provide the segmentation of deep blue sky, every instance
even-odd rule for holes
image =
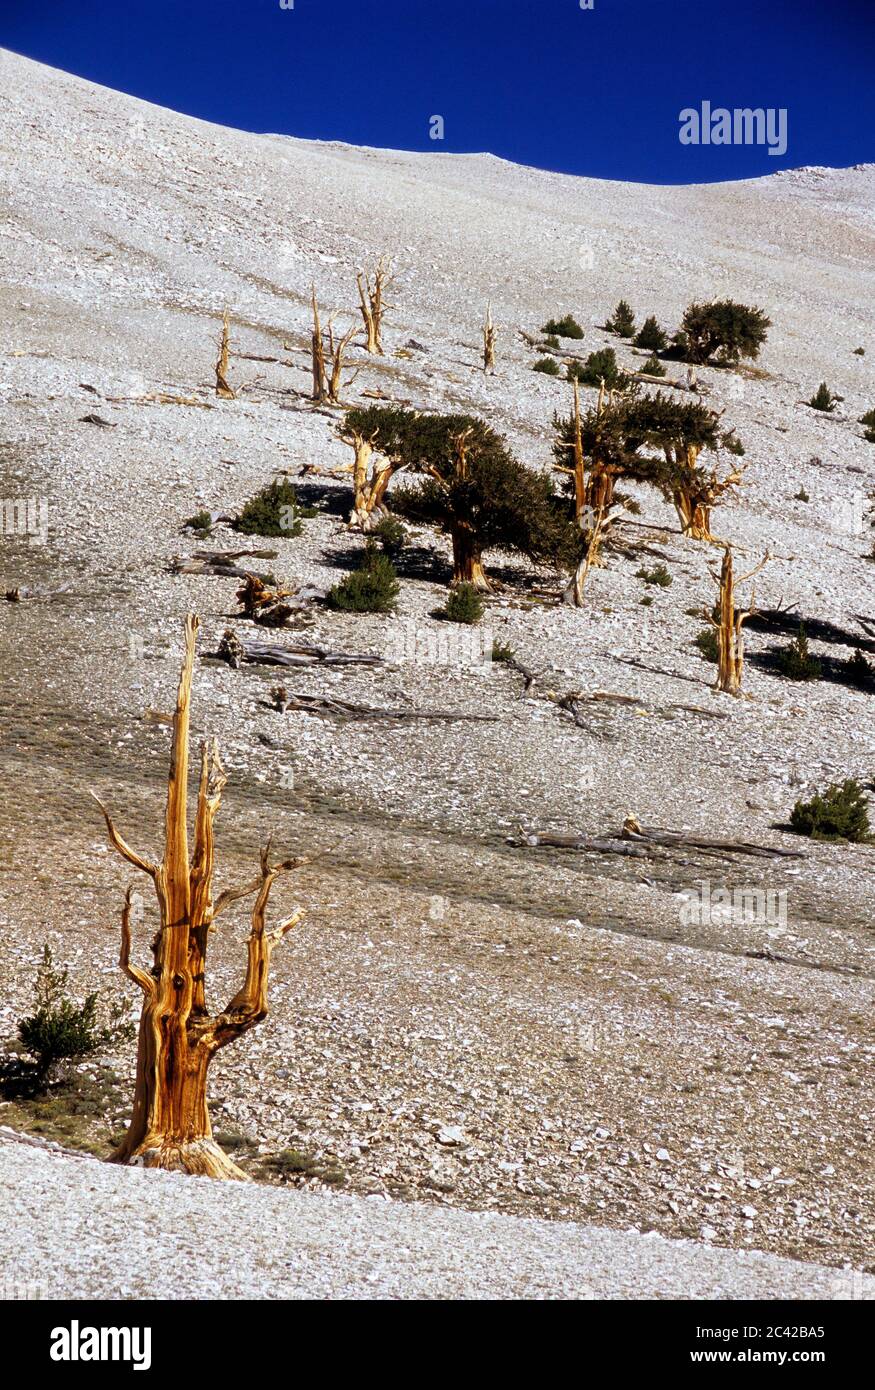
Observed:
[[[581,11],[579,0],[296,0],[289,11],[268,0],[0,0],[0,45],[176,110],[244,129],[415,150],[491,152],[526,164],[601,177],[660,182],[692,182],[751,176],[806,164],[844,165],[875,160],[875,0],[594,0],[593,11]],[[787,108],[788,152],[780,159],[757,147],[680,145],[678,112],[705,99],[715,106]],[[445,140],[429,140],[429,117],[444,117]]]

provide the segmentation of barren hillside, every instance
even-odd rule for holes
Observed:
[[[33,594],[1,606],[0,1035],[11,1040],[46,939],[78,988],[128,989],[114,967],[125,872],[106,847],[93,787],[137,846],[158,845],[169,732],[146,714],[172,707],[186,611],[202,616],[193,713],[195,734],[217,733],[230,777],[217,830],[220,880],[244,876],[264,835],[323,856],[283,890],[307,915],[275,956],[271,1017],[215,1067],[214,1125],[243,1164],[266,1181],[657,1233],[838,1266],[872,1267],[873,847],[804,841],[781,828],[795,800],[846,776],[873,781],[873,695],[835,678],[797,685],[774,674],[769,657],[805,617],[813,651],[832,673],[858,648],[875,659],[871,500],[875,453],[857,420],[875,405],[875,168],[805,169],[746,183],[677,188],[599,182],[517,167],[488,155],[409,154],[242,133],[194,121],[5,53],[0,54],[0,496],[47,506],[47,538],[0,534],[0,588]],[[396,659],[400,619],[437,634],[450,571],[445,539],[419,527],[403,560],[397,619],[312,609],[305,642],[391,658],[382,666],[284,672],[290,691],[388,708],[492,715],[493,722],[347,722],[269,707],[275,671],[208,660],[229,626],[248,639],[266,636],[235,617],[235,579],[169,573],[169,560],[203,547],[182,525],[201,509],[231,513],[280,471],[317,512],[260,567],[296,584],[333,585],[363,544],[347,530],[349,449],[336,436],[340,412],[309,404],[310,284],[342,330],[356,315],[355,272],[388,253],[397,265],[381,359],[352,348],[352,403],[381,396],[417,407],[482,415],[533,470],[550,468],[553,412],[569,410],[570,386],[531,370],[536,356],[519,335],[569,311],[585,325],[584,351],[612,344],[626,365],[641,366],[633,349],[600,328],[620,297],[673,328],[694,298],[730,297],[763,307],[774,323],[755,368],[699,371],[703,392],[746,446],[744,484],[715,510],[715,531],[735,544],[743,569],[772,554],[756,582],[759,607],[789,610],[787,631],[749,623],[745,700],[719,695],[694,641],[714,597],[715,547],[680,536],[674,511],[642,487],[639,516],[588,581],[584,609],[558,605],[559,577],[505,554],[486,557],[500,583],[482,621],[538,678],[531,689],[502,662],[480,671]],[[2,1105],[1,1122],[105,1153],[127,1115],[134,1047],[89,1068],[50,1106]],[[526,845],[527,832],[614,836],[629,813],[643,824],[803,851],[801,859],[723,857],[693,850],[627,857]],[[700,884],[787,894],[786,922],[689,921],[681,907]],[[246,930],[241,916],[213,944],[216,990],[237,980]],[[213,394],[217,336],[224,307],[231,313],[233,401]],[[480,371],[478,333],[488,299],[498,328],[496,375]],[[633,698],[585,701],[579,723],[549,695],[575,691]],[[822,380],[844,398],[831,415],[804,405]],[[221,522],[207,547],[233,550],[249,543]],[[665,562],[672,585],[646,588],[636,571]],[[145,960],[148,921],[134,945]]]

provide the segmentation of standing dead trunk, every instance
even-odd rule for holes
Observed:
[[[312,387],[311,398],[315,403],[324,403],[328,398],[328,388],[323,340],[317,300],[314,286],[312,290],[312,301],[313,327],[311,337],[312,378],[313,383]]]
[[[367,440],[359,431],[351,430],[348,434],[341,431],[340,438],[353,448],[355,456],[353,466],[353,505],[348,524],[351,529],[370,530],[375,520],[383,511],[383,501],[391,478],[404,464],[387,460],[372,462],[376,437],[376,432]]]
[[[365,326],[367,351],[373,354],[384,355],[381,337],[383,314],[387,306],[384,301],[384,291],[391,282],[390,267],[382,257],[375,270],[373,285],[367,273],[359,271],[356,276],[356,280],[360,299],[360,308]]]
[[[215,374],[216,378],[215,391],[216,395],[222,398],[229,399],[235,398],[235,393],[228,383],[227,376],[229,368],[229,350],[230,334],[228,309],[224,309],[223,324],[219,350],[219,355],[215,365]]]
[[[483,368],[484,373],[495,370],[495,357],[496,333],[491,314],[491,305],[487,305],[486,317],[482,331],[483,341]]]
[[[122,913],[120,967],[143,990],[133,1114],[127,1134],[111,1160],[225,1178],[246,1177],[213,1139],[206,1094],[208,1066],[216,1052],[262,1020],[267,1014],[267,983],[272,948],[301,917],[299,911],[270,931],[265,931],[265,911],[275,877],[307,861],[297,860],[271,866],[269,845],[262,850],[259,877],[242,888],[225,890],[213,903],[214,823],[226,780],[215,741],[202,745],[194,850],[188,858],[187,799],[190,697],[198,619],[189,614],[185,627],[186,650],[179,683],[173,728],[165,823],[164,862],[154,864],[132,850],[117,832],[108,812],[101,804],[111,843],[123,858],[153,879],[162,924],[152,945],[153,963],[148,972],[130,963],[132,887],[128,889]],[[255,892],[244,985],[220,1013],[211,1015],[206,1005],[205,974],[208,935],[216,917],[228,904]]]
[[[727,545],[725,549],[719,577],[715,574],[719,588],[716,619],[710,618],[716,630],[718,646],[718,673],[716,685],[719,690],[738,697],[741,693],[744,658],[743,622],[755,612],[753,591],[750,605],[746,612],[737,611],[735,604],[735,581],[733,573],[733,560],[731,547]],[[762,569],[769,557],[767,553],[757,567],[737,582],[744,582]]]

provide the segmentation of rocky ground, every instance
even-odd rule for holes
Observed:
[[[323,855],[277,896],[303,904],[306,919],[275,956],[271,1019],[216,1063],[213,1090],[216,1127],[239,1161],[263,1181],[639,1230],[840,1266],[872,1268],[873,848],[804,843],[781,829],[796,798],[846,775],[873,780],[872,696],[834,680],[798,685],[774,676],[766,661],[780,636],[750,627],[745,701],[719,695],[693,641],[713,595],[714,548],[681,538],[673,513],[642,489],[640,515],[588,584],[586,608],[570,611],[545,597],[559,580],[501,554],[487,557],[500,581],[483,624],[540,676],[530,693],[504,664],[478,671],[392,659],[381,669],[295,672],[293,690],[379,705],[494,714],[495,723],[344,724],[265,706],[275,674],[202,660],[194,677],[194,733],[217,733],[230,778],[219,823],[220,883],[245,875],[263,835]],[[382,360],[354,350],[353,402],[376,390],[416,406],[481,413],[532,467],[549,467],[552,413],[568,408],[569,386],[531,371],[534,355],[517,333],[569,311],[585,325],[587,351],[611,342],[629,364],[636,354],[599,328],[620,296],[673,327],[691,299],[727,295],[763,306],[775,324],[755,369],[699,372],[708,403],[724,410],[746,446],[744,486],[714,517],[750,567],[769,549],[757,600],[827,625],[811,647],[821,659],[874,651],[870,507],[875,459],[857,418],[875,404],[872,278],[874,168],[795,171],[750,183],[651,189],[551,175],[481,156],[414,155],[245,134],[199,123],[2,53],[0,303],[6,330],[0,377],[0,497],[45,499],[48,539],[0,536],[0,591],[20,586],[55,595],[2,606],[0,1033],[12,1038],[46,939],[78,988],[126,989],[114,967],[126,868],[107,850],[89,788],[101,794],[135,844],[157,846],[168,732],[146,714],[172,704],[185,611],[200,613],[202,655],[235,626],[234,580],[168,574],[168,561],[199,546],[181,525],[201,508],[234,510],[280,471],[319,512],[263,566],[292,582],[335,583],[362,544],[344,525],[348,491],[326,472],[350,463],[333,413],[308,406],[309,286],[344,327],[355,308],[355,269],[391,252],[398,267]],[[315,611],[305,640],[393,657],[402,629],[437,634],[449,569],[445,542],[422,530],[404,559],[397,619]],[[0,1121],[105,1153],[127,1114],[133,1052],[129,1045],[72,1078],[48,1104],[7,1102]],[[802,860],[728,860],[690,851],[638,861],[521,846],[517,829],[611,834],[630,811],[645,823],[805,850]],[[786,893],[786,921],[691,923],[680,909],[700,884]],[[217,995],[239,978],[245,929],[241,916],[217,936],[210,965]],[[235,353],[230,368],[238,399],[219,402],[211,389],[218,319],[228,305]],[[595,703],[584,728],[547,697],[570,689],[635,696],[636,704]],[[477,370],[477,336],[488,297],[499,329],[497,375]],[[845,398],[830,416],[803,405],[822,379]],[[672,586],[648,589],[636,572],[663,560]],[[240,538],[220,525],[209,545],[235,549]]]

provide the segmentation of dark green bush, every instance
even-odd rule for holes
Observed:
[[[558,362],[552,358],[545,357],[537,360],[533,365],[533,370],[537,372],[543,373],[557,378],[561,373],[561,369]]]
[[[193,531],[196,536],[200,539],[206,539],[211,535],[212,525],[212,519],[210,514],[207,510],[203,510],[188,518],[183,524],[183,528]]]
[[[391,560],[369,540],[358,568],[329,590],[326,600],[329,606],[337,610],[352,612],[386,613],[393,609],[399,590],[397,575]]]
[[[864,431],[864,436],[868,442],[875,443],[875,408],[865,413],[860,419],[860,423],[867,427]]]
[[[450,621],[463,624],[474,624],[482,618],[484,611],[484,601],[477,589],[470,583],[461,583],[452,589],[445,607],[445,617]]]
[[[789,645],[778,652],[778,659],[780,670],[787,678],[798,681],[820,680],[822,670],[821,663],[810,655],[807,636],[804,623],[800,623],[798,635]]]
[[[700,631],[694,640],[697,647],[705,660],[716,664],[719,659],[719,644],[716,630],[711,626]]]
[[[875,690],[875,665],[867,659],[860,649],[856,649],[853,654],[844,664],[844,674],[848,684],[863,690]]]
[[[810,496],[804,486],[800,486],[799,491],[794,496],[794,500],[798,500],[807,503],[810,501]]]
[[[584,338],[584,330],[571,314],[566,314],[560,319],[551,319],[543,325],[541,330],[544,334],[578,340]]]
[[[666,369],[654,352],[642,365],[639,370],[643,373],[653,376],[666,377]]]
[[[372,532],[373,537],[378,540],[384,551],[392,560],[397,559],[405,547],[407,540],[407,530],[397,518],[390,516],[384,516]]]
[[[621,300],[617,305],[612,318],[605,325],[606,330],[625,338],[631,338],[635,330],[635,316],[630,306],[625,300]]]
[[[620,385],[623,379],[623,374],[618,366],[614,349],[607,347],[591,353],[583,364],[574,364],[574,374],[581,383],[592,386],[600,386],[602,379],[608,388]]]
[[[80,1005],[66,994],[68,969],[55,969],[51,948],[46,942],[37,972],[35,988],[36,1013],[20,1020],[17,1029],[19,1041],[34,1060],[39,1077],[47,1081],[57,1065],[65,1061],[77,1061],[93,1055],[113,1043],[133,1037],[134,1028],[127,1018],[126,1003],[114,1003],[109,1006],[108,1016],[102,1020],[98,1009],[99,993],[95,991],[87,995]]]
[[[847,779],[838,784],[832,784],[822,793],[817,793],[808,801],[796,801],[790,816],[790,823],[794,830],[817,840],[862,842],[870,837],[867,801],[862,787],[856,779]]]
[[[656,320],[655,316],[649,316],[633,340],[634,346],[656,353],[664,350],[668,344],[667,336]]]
[[[236,530],[245,534],[254,534],[272,537],[292,537],[300,535],[302,527],[300,518],[303,514],[298,505],[294,486],[286,479],[277,479],[262,489],[245,504],[234,524]]]
[[[760,309],[742,305],[730,300],[688,305],[683,317],[680,335],[676,335],[672,345],[677,349],[683,346],[689,361],[700,364],[709,363],[714,357],[722,365],[737,363],[741,358],[757,358],[772,322]]]
[[[666,587],[671,585],[673,581],[672,577],[665,565],[661,563],[649,570],[643,567],[636,572],[636,577],[643,579],[646,584],[662,587]]]
[[[544,339],[544,345],[549,348],[558,349],[560,346],[560,341],[557,335],[553,334],[547,334]]]
[[[822,382],[813,396],[807,403],[812,408],[819,411],[827,413],[832,412],[841,398],[833,394],[825,382]]]
[[[512,661],[515,655],[514,651],[510,645],[494,641],[492,647],[491,658],[493,662],[506,663]]]

